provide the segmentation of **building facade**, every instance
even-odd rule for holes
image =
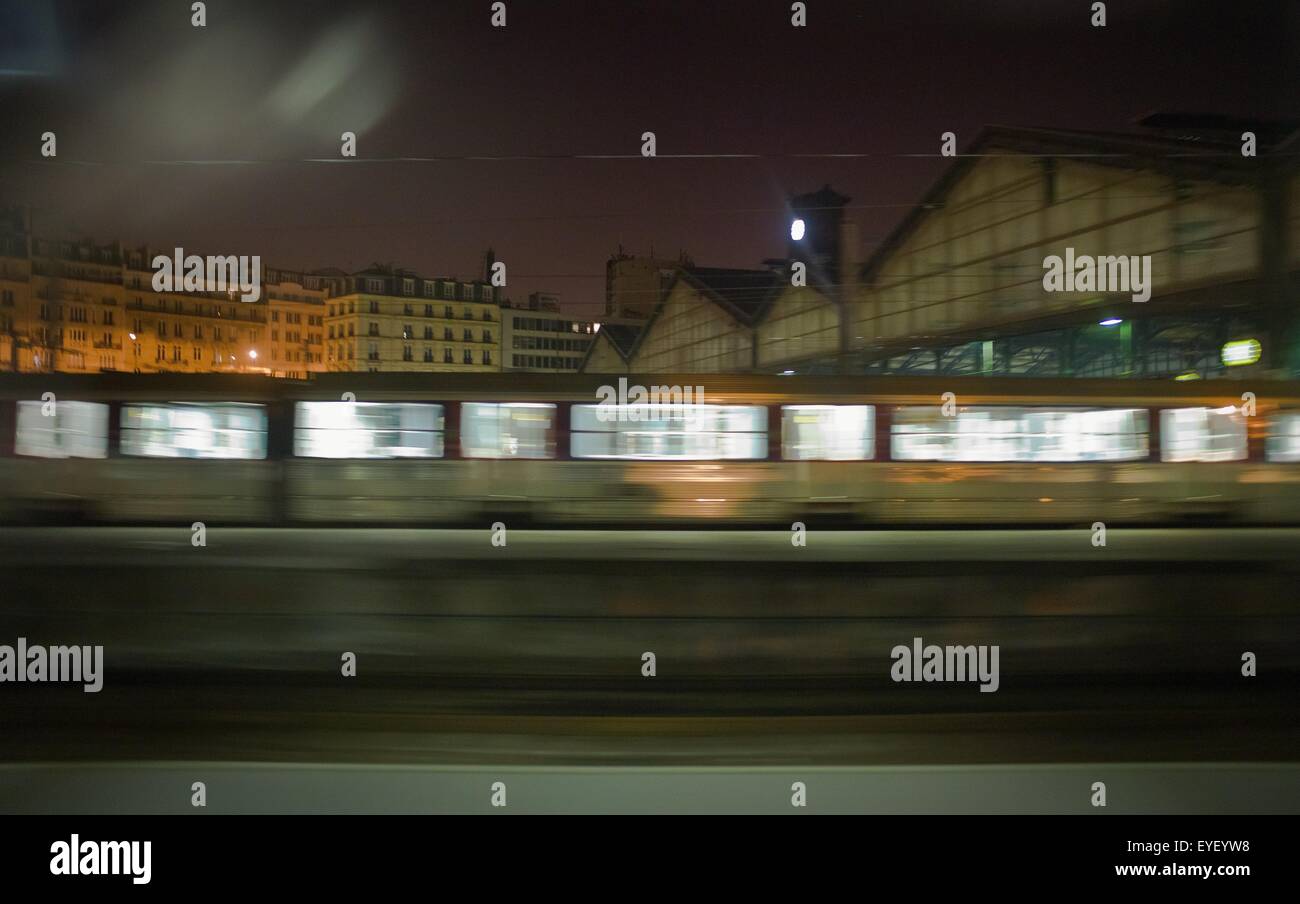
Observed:
[[[87,373],[119,371],[143,373],[172,372],[267,372],[268,303],[244,303],[232,292],[154,292],[151,249],[34,238],[18,213],[7,219],[0,240],[0,363],[9,371]]]
[[[1191,126],[1180,123],[1174,134],[1117,134],[995,127],[984,130],[864,263],[858,263],[853,227],[842,214],[849,200],[828,189],[793,199],[789,259],[769,262],[781,280],[765,294],[758,276],[712,276],[703,268],[683,266],[672,276],[630,350],[606,342],[590,357],[586,368],[626,368],[635,373],[703,372],[961,374],[1199,379],[1216,377],[1300,376],[1300,174],[1296,162],[1300,133],[1278,133],[1262,144],[1260,157],[1244,156],[1235,135],[1185,138]],[[1146,261],[1148,296],[1142,297],[1135,285],[1088,284],[1058,292],[1044,282],[1049,260]],[[1253,360],[1232,359],[1229,348],[1263,348]],[[611,261],[612,272],[634,262]]]
[[[297,379],[323,371],[489,372],[501,370],[499,291],[481,281],[424,278],[393,268],[373,268],[353,274],[331,269],[307,273],[265,267],[259,301],[243,303],[236,292],[155,292],[152,262],[159,249],[34,237],[29,214],[22,209],[0,213],[0,367],[15,372],[255,373]]]
[[[371,268],[342,278],[343,293],[326,302],[326,369],[332,371],[373,372],[496,372],[501,370],[501,309],[497,291],[489,283],[426,278],[401,270]]]
[[[502,364],[505,371],[564,373],[577,373],[600,327],[599,323],[562,317],[543,308],[533,309],[507,308],[502,308]]]

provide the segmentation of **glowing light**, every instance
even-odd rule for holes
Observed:
[[[1221,361],[1226,366],[1239,366],[1253,364],[1260,360],[1262,349],[1261,344],[1257,339],[1247,339],[1227,342],[1221,348]]]
[[[790,236],[793,241],[801,241],[804,237],[806,229],[806,224],[802,218],[797,218],[792,221],[790,229]]]
[[[256,350],[250,350],[248,354],[251,360],[257,360],[258,354]]]
[[[134,332],[129,332],[131,333],[128,333],[129,338],[133,341],[134,341],[138,338]]]
[[[1119,318],[1109,318],[1099,322],[1099,325],[1107,327],[1118,325],[1124,322]]]

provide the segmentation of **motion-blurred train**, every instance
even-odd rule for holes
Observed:
[[[1209,520],[1259,524],[1300,523],[1300,383],[1277,383],[774,376],[625,377],[633,391],[605,376],[326,374],[304,382],[235,375],[186,376],[9,375],[0,378],[0,520],[11,523],[57,522],[286,525],[590,524],[605,525],[853,523],[889,525],[1152,524]],[[700,386],[704,400],[664,404],[672,388]],[[660,404],[645,403],[636,387],[665,387]]]

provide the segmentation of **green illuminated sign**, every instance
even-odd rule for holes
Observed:
[[[1222,347],[1221,354],[1222,363],[1226,366],[1236,366],[1254,364],[1260,360],[1262,348],[1261,343],[1255,338],[1226,342]]]

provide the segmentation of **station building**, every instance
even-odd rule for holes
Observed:
[[[828,188],[791,199],[789,257],[758,271],[717,271],[682,265],[664,273],[659,298],[625,357],[614,341],[591,355],[584,369],[624,367],[631,372],[890,373],[1181,378],[1300,376],[1300,281],[1300,132],[1292,126],[1257,126],[1258,156],[1242,155],[1244,125],[1220,119],[1158,115],[1145,119],[1146,133],[1124,134],[998,127],[982,130],[874,253],[860,260],[857,230],[844,212],[849,199]],[[1137,303],[1128,291],[1049,292],[1044,289],[1044,261],[1071,248],[1075,254],[1150,257],[1152,297]],[[1258,358],[1228,353],[1239,348],[1259,349]]]

